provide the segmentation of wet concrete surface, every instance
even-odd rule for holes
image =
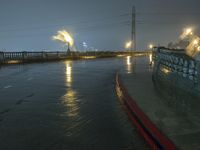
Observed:
[[[147,145],[139,135],[124,111],[115,93],[115,76],[116,70],[127,67],[125,58],[118,59],[108,59],[81,61],[69,61],[19,65],[4,67],[0,69],[0,150],[58,150],[88,149],[97,150],[114,149],[125,150],[134,149],[139,150],[148,149]]]
[[[156,126],[167,136],[171,139],[178,148],[186,150],[200,150],[200,143],[199,145],[200,138],[200,115],[199,104],[198,99],[189,98],[186,93],[179,91],[178,93],[176,90],[172,93],[165,92],[164,95],[159,92],[160,89],[153,84],[152,77],[152,68],[149,64],[149,59],[147,58],[137,59],[139,58],[131,58],[129,62],[130,68],[132,68],[132,71],[128,73],[121,72],[121,77],[123,82],[129,93],[139,106]]]

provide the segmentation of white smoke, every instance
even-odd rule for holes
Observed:
[[[58,41],[64,43],[64,45],[68,46],[69,45],[73,50],[74,52],[76,49],[74,45],[74,40],[71,35],[70,33],[65,30],[61,30],[57,32],[57,35],[53,36],[52,37],[53,40]]]

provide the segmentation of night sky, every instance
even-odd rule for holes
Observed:
[[[137,49],[141,50],[146,49],[148,44],[151,43],[162,45],[167,45],[168,42],[176,40],[184,27],[192,26],[197,32],[200,31],[200,1],[198,0],[0,0],[0,50],[13,51],[20,51],[24,50],[28,51],[55,50],[63,50],[64,48],[62,43],[52,41],[51,37],[59,30],[64,29],[73,34],[77,50],[83,50],[82,42],[86,42],[89,48],[101,50],[123,50],[125,41],[129,40],[131,35],[131,8],[133,4],[136,7]]]

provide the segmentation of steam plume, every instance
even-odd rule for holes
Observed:
[[[73,46],[74,42],[74,41],[71,35],[65,30],[61,30],[57,32],[57,35],[53,36],[52,39],[58,41],[62,42],[66,45],[70,44],[68,45]]]

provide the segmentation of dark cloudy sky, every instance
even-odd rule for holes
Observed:
[[[137,19],[136,23],[137,31],[137,49],[145,49],[149,43],[164,45],[171,41],[176,40],[183,27],[191,26],[195,27],[197,33],[200,28],[200,1],[198,0],[0,0],[0,49],[13,50],[36,50],[34,51],[43,50],[58,50],[63,49],[62,44],[51,40],[51,36],[56,34],[56,30],[65,29],[74,35],[75,42],[77,49],[82,49],[82,42],[86,42],[89,47],[93,47],[100,50],[116,50],[123,49],[124,45],[124,42],[130,39],[130,32],[131,26],[130,22],[131,18],[130,13],[132,5],[135,5],[137,12]]]

